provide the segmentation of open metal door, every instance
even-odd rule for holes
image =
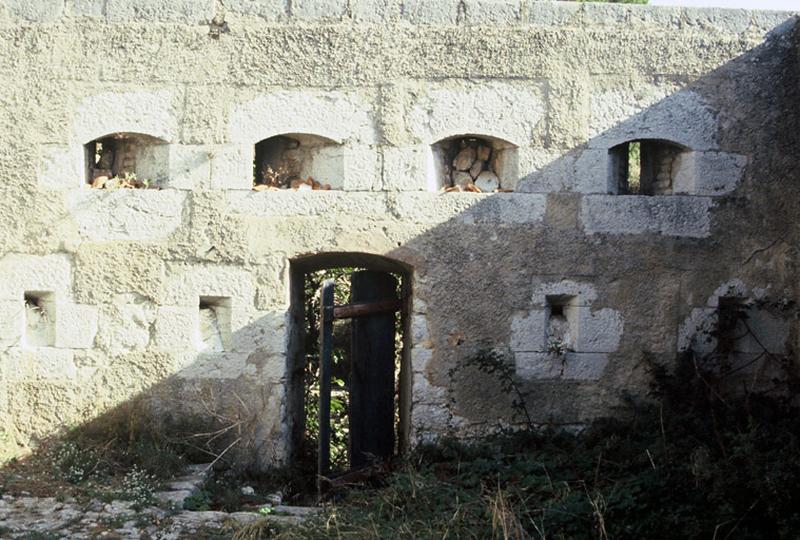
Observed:
[[[356,468],[393,456],[395,443],[394,400],[395,376],[395,312],[401,309],[402,304],[397,292],[397,279],[390,273],[371,271],[359,271],[351,274],[351,295],[349,305],[334,306],[334,282],[329,280],[324,283],[321,290],[320,341],[320,371],[318,466],[318,489],[323,492],[325,479],[330,475],[330,430],[331,370],[333,347],[333,323],[335,319],[352,319],[350,390],[350,441],[349,446],[350,468]]]

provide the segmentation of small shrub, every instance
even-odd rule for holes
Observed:
[[[211,494],[205,489],[200,489],[188,497],[184,500],[183,507],[185,510],[196,511],[206,511],[211,509]]]
[[[78,484],[89,479],[97,468],[99,462],[96,454],[92,449],[82,447],[71,441],[65,441],[56,447],[51,456],[51,462],[54,468],[59,472],[62,479],[72,484]]]
[[[154,502],[154,493],[157,487],[157,482],[155,476],[148,473],[144,470],[134,465],[126,474],[123,479],[120,491],[118,495],[121,499],[132,501],[135,506],[141,507],[149,505]]]

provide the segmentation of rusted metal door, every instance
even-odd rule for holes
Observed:
[[[343,306],[334,306],[334,281],[326,281],[321,289],[320,372],[318,470],[321,491],[323,480],[330,474],[330,419],[331,369],[333,345],[333,319],[352,319],[352,327],[349,417],[350,429],[349,455],[351,468],[358,468],[373,461],[390,457],[394,453],[395,333],[395,313],[402,307],[397,291],[397,279],[390,273],[371,271],[359,271],[351,274],[351,290],[350,303]]]

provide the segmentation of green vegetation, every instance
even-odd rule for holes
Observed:
[[[671,371],[647,359],[652,377],[652,391],[648,400],[628,399],[617,419],[600,419],[580,434],[525,428],[466,444],[448,440],[422,447],[393,468],[377,488],[360,487],[337,493],[324,514],[296,527],[281,529],[268,518],[241,531],[237,538],[500,538],[581,539],[644,538],[652,539],[699,538],[731,539],[796,538],[800,527],[800,412],[796,398],[800,383],[796,362],[789,356],[777,356],[765,350],[752,361],[736,364],[724,336],[740,324],[750,332],[744,305],[733,314],[738,323],[722,322],[707,334],[720,344],[710,354],[700,356],[690,351],[680,356]],[[507,392],[523,397],[505,357],[484,351],[467,363],[486,375],[496,377]],[[522,426],[529,424],[523,398],[514,402]]]
[[[327,280],[334,280],[334,302],[337,306],[349,303],[350,286],[349,275],[357,269],[342,267],[310,273],[306,276],[305,287],[306,314],[305,345],[306,356],[305,379],[305,412],[306,420],[304,440],[304,453],[310,468],[316,471],[316,443],[318,439],[319,391],[319,315],[321,307],[319,293],[322,284]],[[331,424],[331,466],[334,471],[348,468],[349,408],[349,386],[348,381],[350,373],[349,348],[349,321],[339,321],[334,327],[334,338],[332,359]]]
[[[450,441],[421,449],[386,479],[383,488],[355,490],[318,519],[268,536],[286,539],[315,538],[641,538],[794,538],[800,529],[800,464],[796,458],[800,453],[800,415],[784,400],[751,395],[734,401],[716,395],[708,385],[710,373],[695,369],[692,358],[686,357],[675,375],[659,374],[658,403],[631,405],[632,417],[625,421],[600,420],[583,434],[522,431],[467,446]]]

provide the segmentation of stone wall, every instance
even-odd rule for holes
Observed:
[[[165,412],[233,410],[248,422],[246,458],[267,465],[284,461],[291,452],[297,412],[297,279],[310,255],[332,253],[322,265],[351,263],[364,253],[367,265],[387,264],[406,273],[411,295],[403,380],[405,434],[411,443],[428,436],[477,433],[514,421],[509,399],[489,376],[466,372],[454,377],[452,369],[488,346],[513,360],[535,422],[577,426],[615,409],[624,393],[642,394],[647,390],[646,358],[667,364],[714,318],[720,297],[797,298],[798,117],[798,51],[794,16],[786,13],[501,0],[292,0],[169,1],[163,0],[6,1],[0,4],[0,179],[0,420],[10,453],[101,414],[139,394],[154,398]],[[291,133],[323,138],[336,148],[338,181],[331,190],[252,190],[256,142]],[[167,172],[154,189],[92,189],[87,183],[86,143],[119,132],[158,138]],[[439,192],[438,142],[465,134],[497,142],[515,175],[502,181],[514,192]],[[668,195],[619,195],[611,148],[638,140],[669,141],[681,149],[672,166]],[[797,324],[782,312],[754,313],[772,353],[788,352],[798,339]],[[568,344],[563,356],[552,352],[554,332]]]

